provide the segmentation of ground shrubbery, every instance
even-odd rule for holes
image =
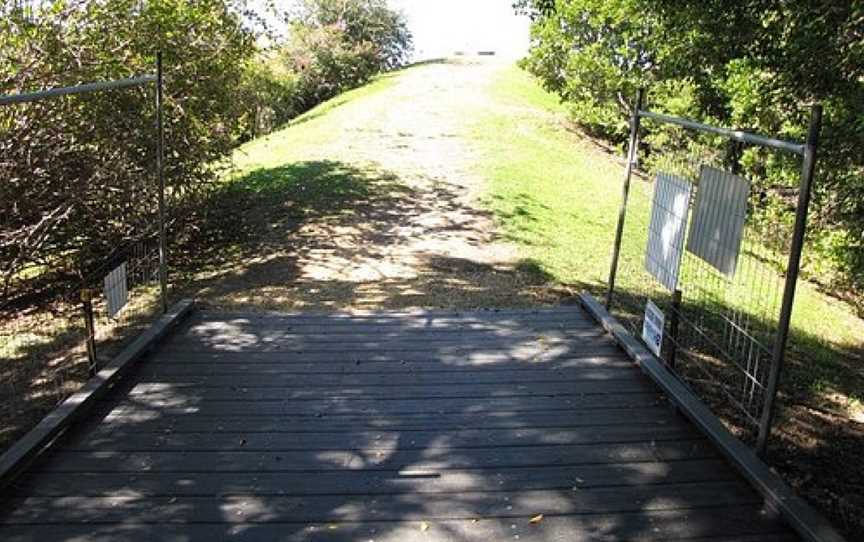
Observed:
[[[805,272],[839,294],[862,291],[864,272],[864,95],[864,34],[860,31],[864,8],[860,2],[835,3],[815,2],[781,3],[752,0],[732,3],[719,1],[577,0],[518,0],[515,6],[533,16],[533,45],[524,66],[567,103],[576,122],[589,132],[620,144],[626,137],[629,103],[640,85],[649,88],[649,108],[727,126],[803,141],[807,124],[807,105],[818,101],[825,105],[825,119]],[[750,176],[760,176],[769,193],[797,182],[797,164],[768,164],[745,154],[742,165]],[[775,198],[774,205],[789,206],[782,198]]]
[[[270,2],[271,17],[261,19],[248,0],[55,0],[47,2],[13,2],[0,5],[0,95],[94,81],[118,79],[155,71],[156,51],[164,53],[166,89],[166,172],[172,209],[193,208],[196,200],[219,176],[219,164],[239,143],[266,132],[344,90],[365,83],[377,73],[401,65],[410,51],[411,39],[401,15],[387,8],[385,0],[302,0],[285,9],[280,2]],[[153,85],[144,88],[120,90],[0,108],[0,308],[51,285],[73,284],[102,262],[115,247],[153,233],[155,209],[155,118]],[[290,22],[287,38],[264,40],[273,14]]]

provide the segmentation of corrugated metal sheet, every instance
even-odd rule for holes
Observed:
[[[702,166],[693,219],[688,237],[687,250],[705,261],[730,278],[735,275],[742,239],[747,210],[747,203],[750,191],[750,183],[746,179],[712,167]]]
[[[645,269],[670,291],[674,291],[677,287],[683,252],[684,242],[692,185],[687,179],[661,172],[656,177],[646,252]]]
[[[127,268],[126,261],[108,274],[104,280],[104,289],[107,305],[107,310],[109,317],[113,318],[121,311],[128,301],[127,272]]]

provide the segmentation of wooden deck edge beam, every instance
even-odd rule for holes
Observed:
[[[731,434],[707,406],[632,335],[590,293],[582,292],[579,297],[583,306],[613,337],[628,355],[663,391],[676,406],[719,448],[721,452],[763,497],[768,505],[776,509],[796,532],[808,542],[844,542],[845,540],[824,517],[804,501],[747,446]]]
[[[75,421],[86,415],[90,408],[135,366],[137,360],[163,338],[190,313],[193,307],[193,300],[180,300],[115,357],[77,392],[73,394],[42,419],[38,424],[0,456],[0,492],[7,488],[40,454],[50,448],[58,436]]]

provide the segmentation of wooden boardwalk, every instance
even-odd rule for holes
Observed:
[[[652,540],[783,541],[796,539],[780,520],[762,511],[762,500],[721,458],[709,442],[671,409],[653,385],[581,309],[574,307],[530,311],[348,315],[271,316],[196,314],[156,352],[85,421],[74,428],[10,490],[0,518],[0,541],[101,540],[419,541]]]

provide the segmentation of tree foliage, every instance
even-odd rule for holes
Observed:
[[[810,272],[835,286],[860,289],[864,268],[864,139],[864,1],[836,2],[821,0],[794,2],[744,1],[731,3],[720,0],[518,0],[514,7],[532,16],[532,49],[524,65],[572,107],[574,120],[592,133],[620,143],[625,137],[628,106],[638,87],[648,87],[651,108],[723,125],[801,141],[806,133],[808,105],[819,101],[826,108],[810,235]],[[795,173],[780,167],[768,173],[767,183],[787,184]]]
[[[300,110],[305,110],[345,90],[365,84],[376,74],[402,65],[411,53],[412,38],[402,14],[389,8],[385,0],[301,0],[291,16],[289,41],[281,52],[282,60],[297,79],[295,102]]]
[[[231,149],[241,128],[243,110],[232,93],[254,51],[254,37],[239,14],[244,5],[217,0],[155,0],[143,3],[137,0],[55,0],[27,10],[5,4],[0,11],[0,93],[9,94],[154,73],[156,53],[164,50],[166,90],[166,164],[171,193],[176,200],[197,190],[213,178],[213,165]],[[0,292],[8,295],[16,277],[43,274],[39,268],[80,275],[115,246],[153,229],[155,174],[155,127],[154,86],[144,88],[109,91],[4,107],[0,112],[0,258]]]

